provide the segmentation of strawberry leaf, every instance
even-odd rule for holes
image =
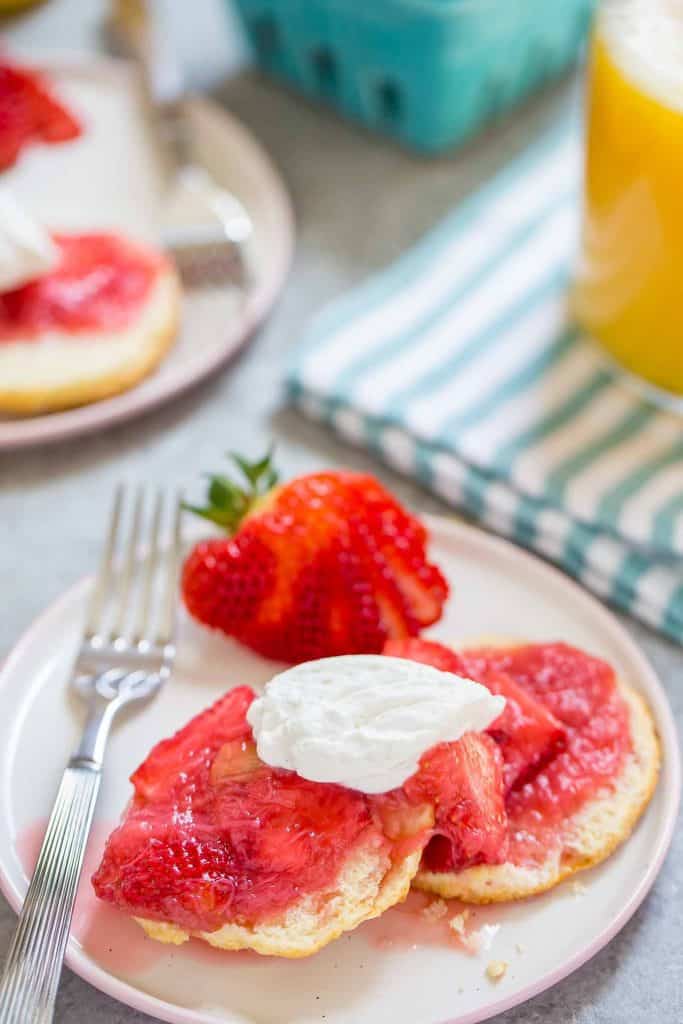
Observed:
[[[208,492],[208,498],[210,503],[218,507],[226,507],[230,505],[234,498],[235,487],[230,480],[222,476],[209,477],[210,481]]]
[[[229,454],[245,479],[246,486],[241,485],[224,475],[214,475],[208,474],[207,503],[202,505],[184,503],[184,508],[205,519],[222,527],[231,533],[235,532],[254,508],[257,502],[270,492],[277,482],[278,476],[272,465],[272,447],[264,457],[254,462],[249,461],[236,453]]]
[[[254,462],[250,462],[237,453],[230,452],[229,455],[246,479],[255,494],[262,495],[272,488],[277,481],[277,474],[272,465],[273,448],[271,447],[263,458]]]
[[[229,527],[230,525],[228,516],[220,510],[209,507],[203,507],[187,503],[183,503],[183,508],[217,525],[224,527]]]

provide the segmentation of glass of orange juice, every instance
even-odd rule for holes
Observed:
[[[683,412],[683,0],[603,0],[597,17],[590,59],[587,105],[587,141],[581,250],[572,296],[573,310],[580,325],[617,363],[646,385],[650,395]]]

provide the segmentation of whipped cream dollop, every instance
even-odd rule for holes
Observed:
[[[302,663],[274,677],[266,686],[263,696],[253,701],[247,716],[254,733],[259,758],[271,766],[293,770],[307,780],[338,784],[370,794],[381,793],[401,786],[417,770],[420,757],[437,743],[456,740],[469,731],[486,729],[502,711],[506,701],[476,682],[413,661],[376,655],[349,655]]]
[[[8,189],[0,187],[0,292],[11,290],[38,277],[54,268],[58,260],[58,249],[44,228],[30,216],[26,210],[16,201]]]

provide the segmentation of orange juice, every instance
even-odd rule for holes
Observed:
[[[625,368],[666,392],[683,397],[683,0],[606,0],[598,17],[590,61],[587,122],[587,149],[582,249],[571,302],[581,327]]]

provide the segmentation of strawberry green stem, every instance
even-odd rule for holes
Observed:
[[[207,475],[208,485],[205,505],[183,504],[186,509],[220,526],[230,533],[234,533],[259,502],[277,485],[278,476],[272,464],[272,447],[262,458],[254,462],[250,462],[238,454],[231,452],[227,454],[239,471],[244,480],[239,483],[224,475]]]

